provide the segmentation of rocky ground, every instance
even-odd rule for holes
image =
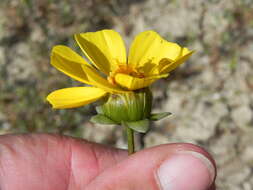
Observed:
[[[49,65],[49,57],[52,46],[58,44],[65,44],[73,48],[78,49],[72,37],[74,33],[96,30],[106,28],[113,28],[123,35],[128,45],[136,33],[149,29],[155,30],[167,39],[196,50],[196,52],[187,63],[182,66],[167,79],[162,80],[153,86],[155,99],[154,106],[154,111],[169,111],[173,113],[171,117],[153,124],[151,132],[140,138],[144,147],[148,147],[169,142],[190,142],[203,146],[213,154],[218,166],[217,187],[221,190],[253,190],[253,52],[253,2],[249,0],[202,0],[196,1],[180,0],[87,0],[83,1],[79,0],[64,1],[56,0],[14,0],[10,1],[4,0],[0,2],[0,134],[16,132],[52,132],[81,137],[94,141],[113,145],[119,147],[126,147],[121,128],[113,126],[102,126],[91,124],[88,119],[94,112],[94,107],[90,106],[71,110],[52,110],[49,105],[45,103],[45,96],[55,89],[77,85],[81,85],[57,71]]]

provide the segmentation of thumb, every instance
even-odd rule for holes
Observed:
[[[210,155],[201,148],[197,146],[189,144],[170,144],[168,145],[163,145],[141,151],[134,154],[111,168],[106,170],[98,176],[88,185],[87,190],[109,190],[113,189],[130,190],[143,190],[141,189],[150,190],[203,190],[214,189],[214,181],[216,174],[216,169],[215,164]]]

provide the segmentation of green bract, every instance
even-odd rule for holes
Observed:
[[[91,118],[91,122],[95,123],[104,124],[117,124],[125,126],[130,128],[137,132],[146,133],[149,129],[150,120],[155,121],[159,120],[171,114],[171,113],[167,112],[161,113],[151,114],[152,102],[152,94],[148,87],[143,89],[137,90],[129,93],[119,94],[111,94],[102,100],[99,106],[96,107],[97,113],[99,113]]]
[[[126,122],[143,120],[150,117],[151,112],[152,100],[152,96],[151,91],[147,88],[139,90],[133,92],[121,94],[112,94],[105,100],[103,104],[97,107],[97,112],[107,117],[116,123],[120,124],[124,121]]]

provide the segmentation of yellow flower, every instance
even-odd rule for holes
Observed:
[[[187,48],[181,47],[178,44],[166,41],[154,31],[146,31],[137,35],[131,45],[129,53],[127,58],[125,46],[121,36],[116,32],[112,30],[103,30],[101,31],[76,34],[75,39],[85,55],[92,64],[87,63],[82,57],[66,46],[58,45],[53,48],[51,56],[51,64],[56,68],[65,74],[77,80],[91,86],[66,88],[55,91],[48,95],[47,99],[53,106],[53,108],[72,108],[82,106],[93,102],[108,94],[117,94],[126,93],[147,87],[160,78],[167,77],[169,73],[189,58],[193,51],[189,51]]]

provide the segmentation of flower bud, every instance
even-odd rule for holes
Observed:
[[[148,87],[146,88],[122,94],[111,94],[104,100],[103,101],[101,105],[97,106],[97,110],[98,114],[101,114],[105,116],[115,122],[119,124],[125,121],[127,122],[136,121],[142,120],[150,117],[151,112],[152,100],[152,94]]]

